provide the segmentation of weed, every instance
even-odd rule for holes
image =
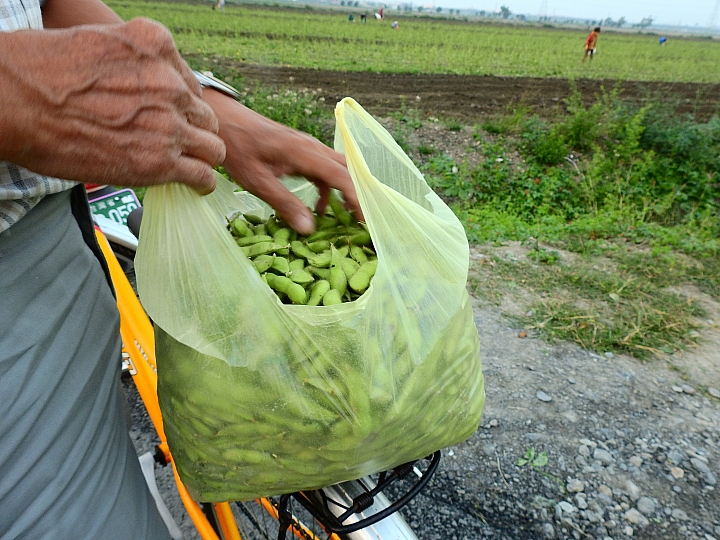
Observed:
[[[422,144],[418,146],[418,153],[422,155],[432,155],[436,153],[436,151],[434,147],[430,145],[426,145]]]
[[[535,448],[531,447],[526,452],[523,457],[519,458],[516,463],[519,466],[531,465],[529,466],[536,469],[546,466],[548,462],[548,454],[544,451],[537,453],[536,452]]]

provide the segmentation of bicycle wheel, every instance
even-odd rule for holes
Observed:
[[[277,514],[280,503],[279,496],[256,501],[237,502],[232,505],[235,518],[242,540],[277,540],[280,527],[280,523]],[[351,537],[343,535],[332,535],[326,532],[310,513],[291,499],[288,508],[292,516],[292,521],[286,531],[286,539],[315,540],[350,540]]]

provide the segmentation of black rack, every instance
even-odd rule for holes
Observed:
[[[430,462],[422,473],[416,466],[422,459],[406,463],[391,470],[379,473],[375,487],[370,487],[361,479],[355,482],[362,487],[362,493],[355,497],[350,505],[333,499],[322,490],[303,491],[281,496],[278,509],[281,529],[280,540],[284,537],[284,532],[290,524],[291,518],[288,507],[290,498],[297,500],[328,532],[342,534],[350,533],[369,526],[387,517],[402,508],[422,490],[436,470],[442,453],[438,451],[423,460]],[[371,507],[376,496],[395,482],[406,478],[414,471],[419,473],[418,479],[396,500],[385,508],[371,515],[349,524],[344,523],[350,518]],[[331,506],[343,511],[338,515],[332,511]]]

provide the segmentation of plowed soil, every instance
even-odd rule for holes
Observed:
[[[571,94],[571,82],[566,79],[540,78],[362,72],[345,72],[248,64],[219,57],[210,61],[240,72],[248,86],[290,87],[317,89],[330,105],[347,96],[352,97],[373,115],[382,115],[397,111],[403,103],[430,115],[472,123],[484,117],[507,113],[508,107],[524,105],[542,115],[551,115],[563,104],[562,100]],[[607,91],[618,88],[622,98],[632,103],[663,102],[675,106],[678,113],[693,113],[700,119],[707,119],[720,109],[720,84],[647,82],[579,79],[574,82],[588,105],[604,87]]]

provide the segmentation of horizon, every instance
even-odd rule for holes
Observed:
[[[513,15],[520,14],[533,17],[544,16],[551,18],[562,18],[603,21],[609,18],[615,21],[624,16],[627,26],[640,23],[642,19],[650,17],[653,25],[684,27],[713,28],[716,32],[720,23],[720,0],[697,0],[690,5],[680,0],[637,0],[631,3],[620,0],[606,0],[602,6],[593,6],[568,0],[429,0],[431,5],[442,8],[492,12],[498,12],[501,6],[507,6]],[[423,5],[419,1],[413,5]]]

